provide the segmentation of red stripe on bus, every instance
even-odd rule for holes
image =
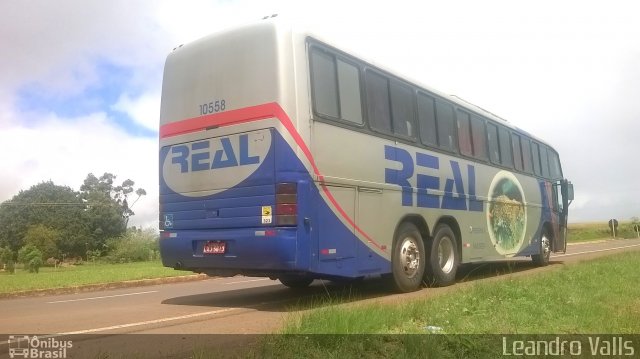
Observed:
[[[273,118],[277,118],[285,127],[304,154],[311,165],[320,182],[321,187],[326,196],[344,219],[360,234],[381,251],[386,252],[386,247],[379,244],[360,228],[356,225],[354,221],[339,204],[327,187],[324,182],[324,178],[321,174],[309,149],[299,133],[286,113],[278,103],[273,102],[250,107],[201,116],[171,123],[161,126],[159,132],[161,138],[165,138],[199,131],[214,127],[221,127]]]
[[[274,117],[271,104],[265,104],[250,107],[201,116],[188,119],[163,125],[160,128],[160,137],[164,138],[204,130],[208,128],[225,126],[249,122]]]

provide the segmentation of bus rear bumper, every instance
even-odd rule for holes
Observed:
[[[231,276],[239,274],[262,276],[275,276],[279,273],[288,272],[304,272],[309,270],[308,262],[299,257],[298,232],[295,228],[267,228],[218,230],[210,231],[179,230],[162,232],[159,244],[163,265],[172,268],[223,276]],[[207,242],[223,242],[225,247],[224,253],[216,254],[210,254],[204,253],[204,247]]]

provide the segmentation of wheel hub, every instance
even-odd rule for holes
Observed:
[[[403,243],[400,252],[400,259],[403,266],[403,270],[407,277],[412,278],[416,275],[420,265],[419,254],[418,248],[417,244],[413,238],[406,238]]]
[[[438,259],[439,265],[441,269],[444,273],[450,273],[453,268],[455,259],[455,254],[453,245],[451,239],[448,237],[443,237],[440,242],[438,246]]]
[[[546,236],[542,236],[541,240],[542,254],[543,256],[548,257],[550,253],[550,241]]]

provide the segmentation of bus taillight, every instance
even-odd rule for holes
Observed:
[[[295,226],[297,223],[297,183],[278,183],[276,186],[276,206],[275,210],[276,226]]]

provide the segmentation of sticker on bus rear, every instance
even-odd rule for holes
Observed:
[[[272,222],[272,207],[270,206],[262,206],[262,224],[271,224]]]

